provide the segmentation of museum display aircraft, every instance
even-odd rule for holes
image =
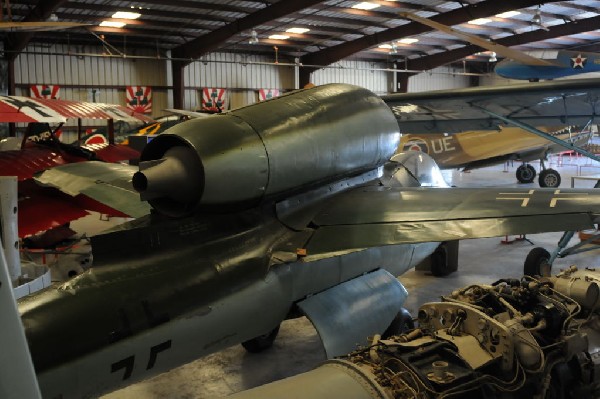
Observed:
[[[40,187],[32,182],[33,174],[57,165],[94,159],[108,162],[120,162],[139,157],[139,152],[127,147],[107,143],[103,145],[75,146],[60,142],[56,137],[56,133],[68,119],[100,119],[109,121],[109,127],[114,120],[151,122],[151,118],[133,112],[122,106],[100,103],[91,103],[51,99],[37,99],[15,96],[0,96],[0,122],[27,123],[27,127],[18,149],[12,150],[0,151],[0,176],[17,176],[19,183],[19,236],[24,237],[59,226],[86,215],[86,209],[117,216],[127,216],[108,207],[82,196],[75,200],[53,189]]]
[[[552,142],[519,128],[501,125],[497,130],[468,131],[454,134],[429,134],[423,135],[403,134],[399,146],[399,151],[415,150],[427,153],[434,159],[440,168],[445,169],[463,168],[465,171],[497,164],[512,160],[524,162],[516,170],[516,179],[522,183],[530,183],[534,181],[536,174],[535,168],[527,162],[540,160],[541,171],[538,179],[540,187],[558,187],[562,181],[559,172],[550,168],[546,168],[544,162],[550,154],[554,154],[566,151],[563,146]],[[543,127],[539,129],[570,144],[580,147],[588,143],[593,133],[589,132],[571,132],[571,127],[558,130],[549,129]]]
[[[438,244],[468,238],[590,228],[600,213],[600,193],[593,190],[419,187],[439,180],[428,155],[413,152],[392,157],[399,144],[400,127],[419,132],[429,129],[499,124],[476,106],[507,112],[513,117],[553,126],[565,118],[563,105],[576,110],[575,120],[596,114],[591,97],[600,91],[600,81],[591,80],[563,85],[541,83],[535,87],[479,88],[386,96],[387,104],[369,90],[343,84],[333,84],[296,91],[274,99],[178,125],[151,141],[141,155],[139,170],[132,176],[125,168],[108,180],[113,165],[99,162],[75,163],[53,168],[38,177],[39,182],[61,186],[67,181],[72,194],[82,191],[116,209],[125,201],[117,192],[136,192],[153,207],[151,213],[92,238],[94,267],[71,280],[20,300],[18,305],[41,390],[45,398],[90,396],[148,377],[239,342],[252,352],[271,346],[282,320],[304,314],[315,324],[329,356],[345,353],[371,334],[385,331],[399,314],[406,292],[396,277],[433,254],[439,262],[445,257]],[[431,107],[444,111],[440,117],[422,107]],[[566,103],[556,108],[555,97]]]
[[[154,119],[153,121],[127,129],[120,134],[115,134],[114,142],[118,144],[129,146],[137,150],[141,150],[147,142],[152,140],[154,136],[162,133],[171,127],[188,119],[205,117],[210,114],[201,112],[173,109],[164,109],[168,114]],[[81,145],[100,144],[109,144],[109,136],[105,129],[97,129],[80,138],[75,144]]]
[[[475,35],[460,31],[439,23],[412,13],[404,12],[399,14],[403,18],[409,19],[454,36],[506,58],[495,65],[494,72],[500,76],[510,79],[535,81],[548,80],[600,71],[600,54],[591,52],[562,50],[558,50],[555,58],[547,59],[538,58],[518,50],[507,47],[489,40],[484,39]]]

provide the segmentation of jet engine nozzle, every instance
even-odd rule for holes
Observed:
[[[294,91],[267,102],[261,102],[224,113],[191,120],[178,124],[149,142],[141,154],[140,172],[134,178],[134,186],[156,211],[171,216],[182,216],[193,212],[235,212],[252,207],[264,201],[279,201],[297,193],[376,169],[388,160],[397,148],[400,135],[397,121],[392,111],[379,96],[363,88],[342,84],[331,84],[304,90]]]
[[[180,216],[194,207],[201,197],[204,185],[202,164],[195,151],[188,147],[180,146],[175,146],[166,151],[162,158],[154,160],[144,161],[139,164],[140,170],[134,174],[132,181],[134,189],[140,193],[140,199],[160,203],[162,212],[170,216]]]

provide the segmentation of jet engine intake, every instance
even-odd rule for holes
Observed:
[[[257,205],[260,201],[271,199],[277,200],[300,191],[370,171],[384,164],[393,154],[397,147],[400,135],[396,119],[388,106],[375,94],[365,89],[345,84],[330,84],[309,89],[295,91],[272,100],[255,104],[221,114],[188,121],[175,126],[153,140],[145,147],[140,158],[140,170],[133,179],[134,187],[157,211],[170,216],[183,216],[198,208],[225,211]]]

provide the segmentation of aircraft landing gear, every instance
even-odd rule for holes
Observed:
[[[247,341],[242,342],[241,344],[248,352],[253,353],[258,353],[270,348],[273,344],[279,332],[280,327],[279,325],[269,332],[265,334],[258,336]]]
[[[559,187],[561,180],[560,174],[556,170],[552,169],[546,169],[542,160],[541,165],[542,169],[539,174],[538,182],[540,187],[547,187],[552,188]],[[532,183],[536,176],[536,171],[534,167],[529,164],[523,164],[517,168],[516,172],[516,176],[517,180],[521,183]]]
[[[439,277],[446,276],[458,270],[458,241],[449,241],[447,242],[443,242],[430,256],[430,270],[432,275]]]
[[[533,276],[537,275],[542,276],[550,276],[551,268],[551,264],[549,263],[551,256],[549,252],[545,249],[540,247],[536,247],[530,251],[525,260],[524,265],[524,274],[526,275]]]
[[[534,167],[528,164],[524,164],[520,166],[519,166],[516,171],[516,176],[517,180],[521,183],[532,183],[536,175],[536,171]]]
[[[399,335],[415,328],[414,320],[413,320],[412,316],[408,310],[402,307],[401,309],[392,321],[389,326],[382,335],[382,339],[387,339],[392,336]]]
[[[540,187],[548,187],[552,188],[559,187],[561,182],[561,178],[559,173],[553,169],[545,169],[540,172],[538,181]]]

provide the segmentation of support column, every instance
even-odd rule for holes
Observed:
[[[295,58],[294,61],[295,64],[294,69],[294,89],[297,90],[300,88],[300,73],[299,58]]]
[[[16,95],[15,78],[14,63],[14,58],[8,59],[3,59],[2,62],[6,64],[6,83],[3,87],[3,91],[7,90],[7,93],[0,93],[4,95]],[[12,137],[16,137],[16,127],[15,123],[7,123],[8,136]],[[1,78],[4,79],[4,77]]]
[[[173,90],[173,100],[174,108],[179,109],[183,109],[184,105],[184,78],[183,74],[184,70],[186,64],[180,61],[172,61]]]
[[[5,257],[0,244],[0,340],[3,344],[3,355],[0,364],[0,394],[3,398],[10,399],[26,398],[37,399],[41,397],[28,346],[16,305]]]
[[[408,91],[408,80],[411,75],[407,73],[403,72],[397,72],[396,75],[396,82],[397,86],[396,88],[396,92],[403,93],[409,92]]]
[[[11,281],[14,285],[21,274],[21,268],[19,252],[17,212],[17,177],[13,176],[1,176],[0,181],[0,237],[3,243],[3,251],[5,255]]]
[[[312,82],[310,82],[312,70],[309,68],[300,68],[299,73],[299,88],[303,88],[303,87]]]

